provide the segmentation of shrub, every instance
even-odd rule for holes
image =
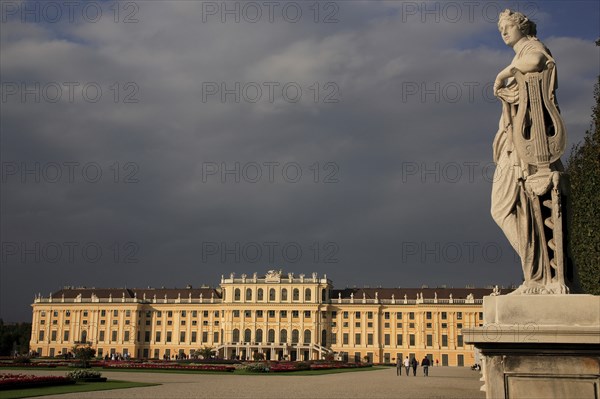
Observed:
[[[260,362],[258,363],[252,363],[248,364],[243,368],[247,371],[252,372],[268,372],[269,370],[268,365],[265,363]]]
[[[298,371],[299,370],[310,370],[311,366],[310,363],[304,362],[299,362],[296,367]]]
[[[101,377],[101,373],[97,371],[86,369],[80,369],[72,371],[71,370],[68,374],[67,372],[67,377],[75,380],[80,379],[95,378],[99,378]]]
[[[20,364],[26,364],[31,363],[31,360],[29,356],[25,355],[19,355],[13,359],[13,363]]]

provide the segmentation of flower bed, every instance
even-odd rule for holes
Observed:
[[[288,372],[306,370],[310,370],[310,364],[302,362],[284,362],[282,363],[272,363],[269,368],[270,372]]]
[[[215,365],[182,365],[170,363],[140,363],[118,362],[112,363],[105,363],[103,368],[110,369],[134,369],[177,370],[211,371],[224,372],[232,372],[235,370],[235,366]]]
[[[243,363],[239,360],[236,360],[216,358],[210,359],[193,359],[177,360],[176,362],[183,365],[186,364],[218,364],[222,365],[227,364],[233,365]],[[157,359],[158,360],[149,360],[146,362],[165,362],[165,360],[161,360]]]
[[[17,389],[36,387],[73,384],[76,382],[68,377],[58,376],[37,376],[21,374],[0,374],[0,390]]]
[[[45,368],[55,368],[61,364],[56,363],[42,362],[20,363],[16,363],[0,362],[0,367],[17,367],[38,368],[40,367]]]

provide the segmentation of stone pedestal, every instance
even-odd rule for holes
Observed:
[[[463,334],[467,343],[474,344],[481,355],[483,380],[487,398],[561,399],[567,398],[588,399],[600,399],[600,297],[588,295],[505,295],[485,297],[483,303],[485,323],[483,327],[463,329]]]

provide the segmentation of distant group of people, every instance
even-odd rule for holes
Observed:
[[[163,360],[171,360],[169,359],[176,360],[184,360],[189,359],[192,357],[189,355],[184,354],[186,353],[182,353],[172,354],[170,357],[169,355],[165,353],[163,356]]]
[[[106,361],[128,361],[132,358],[131,357],[129,353],[120,354],[122,353],[111,353],[109,356],[108,352],[104,357],[105,362]]]
[[[39,353],[36,351],[31,350],[26,353],[21,353],[17,350],[15,350],[11,352],[10,356],[13,358],[27,357],[28,358],[35,358],[39,357]]]
[[[419,363],[415,357],[409,358],[407,355],[406,358],[403,360],[400,358],[397,359],[396,364],[397,376],[402,376],[402,368],[403,366],[408,377],[411,367],[413,371],[413,376],[416,376],[417,370]],[[426,356],[421,360],[421,365],[423,369],[424,376],[428,376],[429,366],[432,366],[430,359]]]

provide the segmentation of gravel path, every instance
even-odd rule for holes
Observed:
[[[479,389],[482,384],[479,380],[480,374],[467,368],[431,367],[429,377],[424,377],[420,372],[416,377],[406,376],[397,377],[395,368],[367,371],[310,376],[274,375],[224,375],[121,372],[103,371],[103,375],[111,379],[159,383],[163,385],[119,390],[101,391],[45,396],[51,399],[67,398],[74,399],[84,398],[145,399],[154,398],[158,399],[169,398],[185,399],[190,398],[254,398],[315,399],[382,398],[399,399],[403,398],[436,399],[481,399],[486,397]],[[64,375],[66,372],[37,370],[26,374],[53,374]]]

